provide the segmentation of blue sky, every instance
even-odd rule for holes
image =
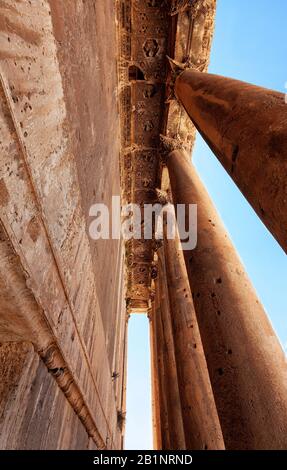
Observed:
[[[222,0],[218,0],[216,26],[209,71],[284,92],[287,79],[287,0]],[[197,140],[193,155],[193,161],[215,204],[235,245],[283,346],[287,349],[287,303],[285,289],[287,290],[287,257],[277,243],[269,233],[201,138],[197,135]],[[152,437],[150,399],[149,342],[148,320],[143,316],[137,316],[130,319],[129,333],[127,415],[126,449],[152,449]]]

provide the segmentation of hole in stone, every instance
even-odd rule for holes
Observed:
[[[216,297],[216,295],[217,294],[213,293],[211,295],[212,298]]]
[[[218,316],[222,315],[221,314],[221,311],[219,309],[217,312]]]
[[[265,216],[265,211],[261,205],[259,204],[261,214],[263,215],[261,216]]]
[[[221,284],[222,283],[222,279],[220,278],[219,277],[216,281],[217,284]]]
[[[232,355],[232,350],[230,348],[228,351],[229,356],[230,355]]]
[[[131,65],[129,68],[129,81],[144,81],[145,79],[143,72],[140,68],[134,65]]]
[[[223,368],[219,368],[218,371],[218,373],[221,377],[224,373],[224,372]]]

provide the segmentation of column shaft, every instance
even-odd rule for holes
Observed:
[[[176,95],[185,108],[197,128],[205,140],[263,222],[271,232],[285,251],[287,251],[287,161],[286,153],[287,145],[287,107],[284,94],[220,76],[185,69],[176,79],[175,90]]]
[[[152,404],[153,433],[153,444],[154,450],[159,450],[162,448],[161,431],[160,412],[160,408],[159,373],[158,367],[157,348],[156,340],[155,321],[155,302],[153,298],[150,316],[150,339],[151,361],[151,372]]]
[[[278,340],[233,246],[211,201],[195,170],[182,151],[174,151],[169,155],[168,165],[174,202],[183,204],[198,203],[198,240],[196,249],[190,252],[186,251],[185,255],[197,318],[225,443],[227,449],[283,449],[287,447],[287,374],[286,359]]]
[[[224,449],[224,443],[209,376],[196,317],[185,263],[178,236],[174,239],[168,240],[165,232],[164,244],[166,263],[166,278],[169,288],[169,295],[172,314],[172,322],[175,353],[182,406],[187,448],[195,450],[214,449]]]
[[[170,450],[183,450],[187,449],[186,444],[185,433],[183,421],[183,417],[178,380],[178,375],[175,354],[171,317],[172,313],[170,307],[165,262],[164,251],[163,247],[158,250],[158,279],[160,292],[161,310],[161,325],[163,333],[165,356],[166,386],[166,391],[168,412],[168,416],[170,436]]]
[[[161,438],[161,450],[167,450],[171,448],[171,444],[169,424],[168,415],[167,394],[166,392],[168,383],[167,380],[167,374],[165,357],[163,333],[161,315],[162,317],[161,308],[161,302],[159,285],[158,278],[155,281],[155,305],[154,328],[154,333],[156,340],[156,348],[157,362],[158,378],[159,396],[160,418],[160,422],[161,428],[160,432]]]

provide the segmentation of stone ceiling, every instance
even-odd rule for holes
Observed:
[[[121,170],[122,204],[135,203],[143,207],[145,203],[155,203],[157,198],[155,189],[161,187],[162,168],[160,156],[160,133],[179,139],[191,150],[195,136],[195,129],[182,107],[175,100],[169,100],[166,84],[169,73],[167,56],[174,58],[180,62],[190,61],[191,66],[201,70],[207,70],[214,24],[216,0],[117,0],[118,15],[119,45],[119,96],[121,120],[121,155],[120,160]],[[127,284],[127,304],[129,312],[146,312],[149,307],[151,275],[155,244],[153,240],[130,240],[126,242]]]

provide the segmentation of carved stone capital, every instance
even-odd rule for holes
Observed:
[[[169,154],[175,150],[180,150],[184,151],[188,150],[186,147],[185,143],[181,142],[183,141],[177,137],[171,137],[165,136],[161,134],[160,136],[161,146],[161,162],[164,166],[166,165]]]
[[[177,100],[174,89],[175,87],[175,83],[178,76],[185,70],[193,67],[193,65],[189,59],[186,62],[182,63],[175,60],[167,56],[168,61],[170,66],[171,72],[168,79],[167,85],[168,93],[168,97],[166,101],[166,103],[170,103],[172,101]]]
[[[162,134],[161,133],[160,138],[162,149],[163,150],[167,153],[169,153],[175,150],[180,150],[184,149],[184,143],[177,137],[169,137]]]
[[[158,202],[163,206],[167,205],[170,201],[169,194],[167,192],[160,189],[156,189],[157,199]]]

